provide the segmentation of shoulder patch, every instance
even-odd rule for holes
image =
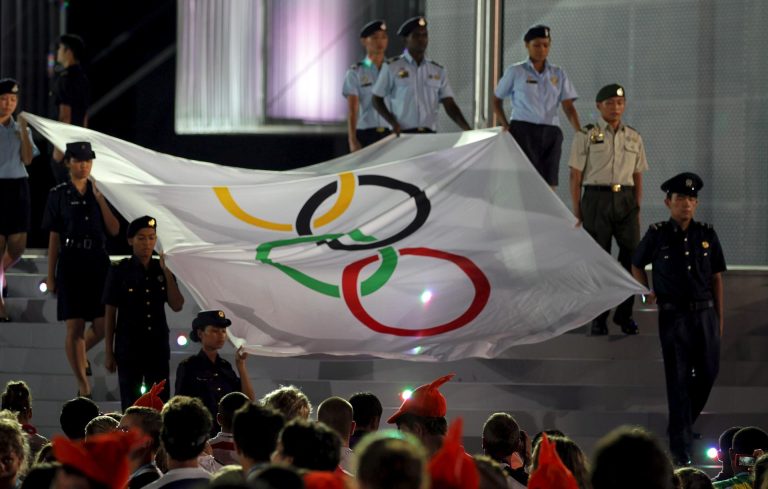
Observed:
[[[391,63],[399,60],[404,56],[402,55],[397,55],[399,56],[392,57],[387,59],[386,61],[387,63]]]
[[[362,65],[362,62],[360,62],[350,65],[349,69],[352,70],[354,70],[358,68]]]
[[[582,133],[586,134],[597,126],[593,125],[595,124],[586,124],[581,130]]]
[[[698,222],[699,225],[704,229],[709,230],[713,230],[713,225],[705,222]]]
[[[49,192],[52,193],[59,191],[67,185],[67,182],[62,182],[51,188]]]
[[[430,60],[430,63],[442,69],[443,68],[444,68],[443,66],[439,64],[434,61]]]

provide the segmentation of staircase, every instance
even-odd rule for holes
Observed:
[[[258,396],[282,384],[299,385],[316,405],[331,394],[346,397],[357,391],[372,391],[383,401],[385,418],[400,405],[399,392],[420,385],[452,371],[458,375],[440,389],[448,399],[449,419],[460,415],[465,421],[465,446],[470,453],[480,452],[481,426],[490,413],[503,410],[514,414],[522,428],[533,434],[545,428],[558,428],[573,438],[590,454],[598,438],[620,424],[642,425],[664,438],[666,426],[666,399],[663,368],[654,307],[637,306],[635,314],[642,334],[627,338],[613,325],[608,337],[587,337],[583,327],[543,343],[510,348],[499,358],[491,360],[476,359],[439,363],[419,363],[356,357],[344,358],[316,355],[297,358],[249,357],[248,368]],[[738,270],[726,274],[726,331],[722,346],[720,375],[708,403],[695,428],[704,437],[696,443],[694,460],[702,466],[712,462],[703,455],[708,447],[715,446],[720,432],[733,425],[758,425],[768,429],[768,271]],[[65,326],[56,321],[56,299],[39,291],[38,284],[45,278],[47,259],[43,250],[28,250],[22,261],[9,271],[9,295],[6,306],[14,322],[0,325],[0,388],[10,379],[24,379],[32,388],[34,423],[45,437],[59,432],[58,419],[61,404],[75,395],[77,387],[63,351]],[[104,412],[119,411],[119,393],[116,375],[108,374],[103,367],[103,343],[88,353],[93,369],[94,399]],[[196,344],[178,345],[175,338],[187,333],[198,309],[187,291],[181,288],[187,300],[182,313],[167,312],[171,331],[171,385],[178,362],[197,351]],[[222,354],[232,361],[233,350],[229,344]]]

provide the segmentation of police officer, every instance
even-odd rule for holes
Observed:
[[[205,310],[199,312],[193,321],[190,339],[195,342],[200,342],[202,347],[198,354],[191,356],[179,363],[176,374],[175,395],[184,395],[199,398],[209,410],[214,421],[212,431],[213,435],[219,431],[219,425],[215,422],[219,402],[226,394],[239,391],[247,395],[252,400],[256,399],[245,364],[247,354],[240,346],[235,355],[236,366],[240,377],[234,372],[230,363],[217,353],[225,344],[227,337],[226,329],[231,323],[222,310]]]
[[[184,300],[174,276],[166,266],[163,254],[157,259],[151,257],[157,241],[157,222],[153,217],[144,216],[130,222],[127,231],[128,244],[132,247],[132,256],[110,266],[103,295],[105,307],[105,367],[110,372],[117,370],[121,397],[121,405],[123,410],[133,405],[140,395],[140,386],[144,383],[151,385],[168,379],[170,354],[168,326],[165,313],[166,302],[175,313],[182,309]],[[168,389],[159,394],[163,401],[169,400]]]
[[[719,370],[720,340],[723,330],[723,284],[722,273],[727,269],[718,236],[711,225],[695,221],[694,214],[698,203],[697,194],[704,184],[698,175],[688,172],[679,174],[663,183],[661,188],[666,194],[665,203],[671,214],[671,219],[651,225],[637,248],[632,261],[632,274],[638,281],[647,286],[648,282],[644,267],[651,262],[653,268],[653,291],[648,297],[649,302],[658,302],[660,336],[665,369],[669,415],[668,430],[673,461],[678,465],[691,465],[690,452],[693,437],[692,426],[704,407]]]
[[[27,234],[29,228],[31,203],[27,171],[25,167],[31,164],[33,159],[39,152],[33,141],[31,132],[24,117],[19,117],[18,123],[14,120],[13,115],[17,107],[20,88],[15,80],[8,78],[0,79],[0,210],[0,257],[2,261],[0,268],[0,285],[5,293],[5,271],[20,258],[26,246]],[[7,313],[3,298],[4,294],[0,294],[0,322],[9,322],[10,318]]]
[[[625,89],[619,84],[611,84],[604,87],[597,93],[596,104],[601,117],[596,124],[589,124],[575,135],[572,145],[569,163],[570,169],[570,188],[574,213],[586,230],[604,250],[611,253],[611,239],[615,238],[619,247],[619,261],[630,272],[632,256],[640,238],[639,219],[640,204],[642,197],[642,174],[648,167],[642,138],[636,130],[624,124],[621,119],[625,106]],[[638,334],[638,328],[632,317],[633,295],[616,308],[613,320],[625,334]],[[606,335],[608,310],[592,321],[591,335]]]
[[[95,156],[89,142],[67,143],[64,159],[70,175],[70,180],[51,189],[43,217],[42,228],[49,231],[47,290],[57,294],[57,316],[59,321],[65,321],[67,330],[65,344],[67,357],[78,382],[79,395],[87,396],[91,395],[91,388],[86,378],[86,352],[104,337],[104,309],[101,299],[104,285],[110,262],[105,247],[107,234],[114,237],[119,231],[119,223],[102,193],[98,189],[90,174]],[[85,321],[92,321],[92,327],[85,332]]]
[[[351,66],[346,74],[342,94],[347,98],[348,106],[348,139],[350,151],[354,152],[383,138],[391,133],[391,127],[375,109],[372,104],[372,90],[382,66],[388,42],[387,28],[384,20],[374,20],[365,25],[360,32],[361,43],[366,50],[366,57],[361,61]]]
[[[454,100],[454,95],[447,78],[446,71],[444,67],[425,57],[428,41],[427,20],[420,16],[406,20],[400,27],[397,34],[405,38],[406,50],[404,54],[388,60],[373,88],[373,106],[392,127],[395,133],[435,133],[439,103],[443,104],[448,115],[463,131],[471,129]],[[385,103],[385,98],[389,99],[391,111]]]
[[[558,169],[563,138],[559,125],[558,109],[561,105],[571,125],[577,133],[582,128],[574,104],[577,94],[563,68],[550,64],[547,60],[551,43],[550,27],[537,25],[530,28],[523,38],[529,55],[528,59],[514,64],[506,69],[495,90],[494,111],[504,129],[510,132],[533,165],[550,186],[554,188],[558,185]],[[512,110],[510,121],[507,121],[503,108],[503,98],[510,98]]]

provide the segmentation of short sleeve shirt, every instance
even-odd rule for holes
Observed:
[[[0,124],[0,179],[15,179],[29,177],[24,164],[21,159],[21,144],[20,133],[21,129],[18,123],[11,117],[8,126]],[[25,135],[29,140],[33,149],[33,157],[37,157],[40,153],[33,140],[31,131],[28,127]]]
[[[76,64],[67,68],[60,73],[57,79],[52,93],[54,101],[57,107],[60,105],[68,105],[71,109],[71,124],[79,126],[84,126],[87,112],[90,101],[90,91],[89,82],[80,64]]]
[[[575,134],[570,153],[569,166],[584,173],[582,181],[584,185],[605,185],[618,184],[630,186],[634,184],[633,174],[647,171],[648,165],[642,138],[638,132],[632,128],[621,123],[615,132],[612,126],[602,119],[595,125],[584,129]]]
[[[82,239],[87,238],[104,242],[106,237],[101,210],[93,193],[91,182],[87,182],[86,192],[82,196],[70,181],[58,185],[50,190],[46,207],[44,211],[42,222],[42,229],[59,233],[63,238]]]
[[[373,94],[389,100],[392,112],[402,129],[428,128],[434,130],[436,129],[438,111],[441,100],[455,97],[448,81],[445,68],[426,57],[422,60],[421,64],[417,64],[411,55],[407,51],[402,55],[390,60],[382,66],[381,72],[373,88]]]
[[[566,100],[572,100],[578,97],[575,89],[563,69],[546,61],[544,70],[541,74],[534,68],[532,63],[530,59],[509,66],[505,71],[495,90],[496,97],[500,99],[509,98],[511,102],[511,120],[523,121],[538,124],[558,126],[559,122],[558,110],[561,103]]]
[[[356,129],[366,129],[383,127],[388,128],[392,128],[375,109],[372,103],[372,93],[374,85],[379,76],[379,70],[375,64],[367,57],[363,61],[351,66],[347,71],[342,91],[344,97],[354,96],[358,97],[358,113]],[[385,101],[389,109],[389,104],[386,98]]]
[[[233,392],[240,391],[241,383],[229,362],[218,355],[215,362],[211,362],[206,354],[201,350],[198,354],[190,357],[179,363],[177,370],[175,388],[175,395],[184,395],[199,398],[211,413],[215,420],[218,409],[218,403],[224,395]]]

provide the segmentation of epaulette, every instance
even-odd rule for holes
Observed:
[[[442,69],[444,68],[443,66],[434,61],[430,60],[430,63]]]
[[[707,222],[694,221],[694,222],[698,223],[701,228],[708,230],[712,230],[713,228],[712,224],[706,223]]]
[[[352,70],[356,69],[362,65],[362,62],[358,62],[356,63],[351,65],[349,69],[353,69]]]
[[[53,193],[66,186],[67,184],[67,182],[63,182],[61,183],[60,183],[51,188],[49,192],[52,193]]]
[[[402,58],[404,56],[402,55],[397,55],[399,56],[392,57],[387,59],[386,61],[387,63],[391,63],[396,61]]]
[[[650,229],[657,230],[659,230],[663,228],[669,221],[661,221],[650,225]]]
[[[582,133],[587,134],[593,129],[596,127],[594,124],[586,124],[581,130]]]
[[[640,132],[638,131],[633,127],[626,124],[624,124],[625,127],[630,129],[638,133]]]

